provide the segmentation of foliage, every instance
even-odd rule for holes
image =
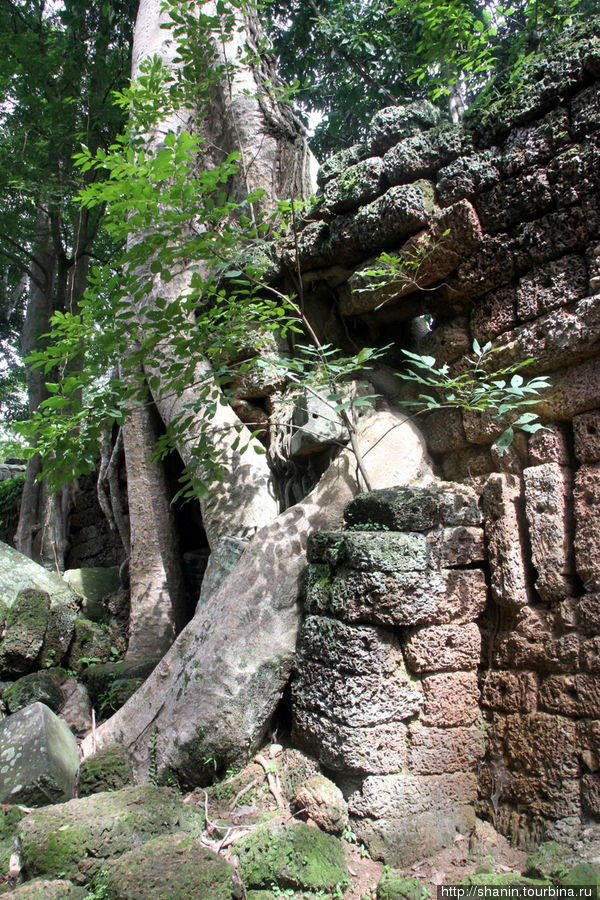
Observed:
[[[499,351],[489,341],[482,348],[476,339],[473,343],[473,355],[463,359],[463,370],[452,371],[447,363],[438,365],[433,357],[402,350],[408,360],[408,370],[398,375],[403,381],[415,383],[428,389],[429,393],[420,393],[418,399],[403,401],[404,405],[424,411],[453,408],[477,414],[487,413],[494,421],[503,424],[510,421],[497,440],[498,450],[504,450],[512,443],[515,428],[532,434],[543,427],[539,421],[537,413],[527,410],[538,403],[540,393],[550,386],[546,376],[537,376],[526,381],[518,371],[535,360],[529,359],[493,370],[493,355]]]

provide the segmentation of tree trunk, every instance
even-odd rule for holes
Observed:
[[[147,779],[150,765],[160,772],[174,772],[185,787],[204,782],[217,767],[242,763],[260,744],[290,674],[301,615],[299,597],[307,537],[314,530],[340,528],[343,509],[357,490],[356,459],[347,449],[333,462],[309,497],[284,512],[257,533],[230,576],[196,613],[154,672],[129,702],[82,744],[85,756],[99,747],[121,740],[133,756],[139,780]],[[396,414],[382,411],[364,419],[357,434],[372,484],[377,488],[405,484],[430,475],[424,444],[415,427]]]

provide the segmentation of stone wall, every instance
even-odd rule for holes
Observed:
[[[597,19],[586,36],[566,35],[548,58],[527,65],[522,86],[455,127],[426,102],[380,112],[363,142],[327,161],[320,172],[321,198],[301,236],[299,248],[308,302],[345,322],[343,331],[429,353],[458,373],[474,339],[493,342],[501,365],[533,357],[526,374],[547,374],[552,386],[537,408],[547,429],[527,439],[522,433],[505,453],[494,443],[503,427],[482,415],[437,412],[422,424],[440,477],[471,486],[481,498],[487,559],[484,569],[479,555],[449,564],[442,522],[429,532],[410,527],[408,535],[313,537],[307,602],[309,615],[300,647],[294,734],[329,767],[357,780],[348,790],[360,833],[376,845],[382,839],[376,819],[402,818],[404,811],[437,810],[435,779],[443,779],[449,804],[470,800],[473,772],[478,772],[481,811],[524,847],[548,835],[567,837],[600,817],[600,113],[600,33]],[[382,285],[361,273],[383,249],[416,263],[405,277],[397,274]],[[478,742],[472,691],[475,669],[479,669],[481,711],[488,726],[485,762],[475,768]],[[470,722],[444,720],[444,682],[453,683],[459,709],[469,709]],[[453,634],[458,649],[471,648],[462,664],[446,666],[436,640]],[[483,641],[481,659],[475,660],[475,618],[483,611],[483,570],[488,576],[488,602],[478,622]],[[431,329],[410,346],[411,322],[427,313],[434,318]],[[363,719],[361,690],[378,720]],[[431,694],[440,698],[439,710],[429,713]],[[387,361],[398,368],[402,356],[391,351]],[[422,652],[411,654],[411,640],[423,641]],[[442,543],[434,548],[432,534],[442,534]]]

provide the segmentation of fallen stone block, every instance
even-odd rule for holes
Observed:
[[[18,803],[29,806],[41,806],[70,799],[74,796],[75,780],[79,764],[79,755],[76,740],[67,726],[44,704],[37,702],[20,710],[0,723],[0,802]]]

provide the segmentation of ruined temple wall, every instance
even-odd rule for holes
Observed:
[[[299,252],[308,293],[333,304],[351,332],[362,328],[383,343],[407,341],[407,323],[424,314],[433,316],[433,329],[411,346],[460,372],[474,339],[493,342],[500,365],[534,358],[524,375],[546,374],[552,385],[537,408],[547,429],[528,438],[521,433],[506,453],[495,445],[502,426],[479,414],[439,411],[422,424],[441,477],[471,485],[480,496],[486,536],[487,607],[478,621],[482,636],[479,676],[481,710],[487,723],[487,756],[477,768],[481,811],[525,847],[550,834],[564,838],[600,818],[600,43],[594,26],[580,41],[567,35],[548,58],[525,67],[522,85],[459,127],[441,121],[439,113],[426,103],[381,112],[363,143],[329,160],[321,170],[321,199],[300,239]],[[383,249],[417,261],[408,273],[373,280],[361,273]]]

